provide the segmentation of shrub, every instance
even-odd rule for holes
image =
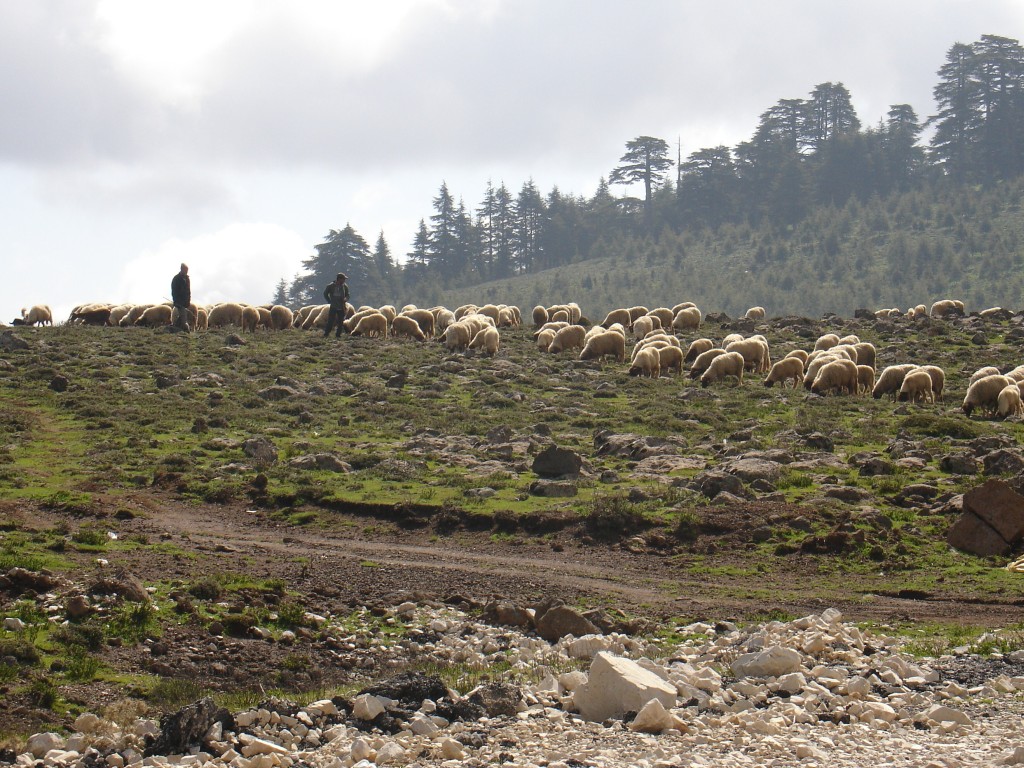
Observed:
[[[592,535],[608,538],[623,538],[647,527],[647,521],[637,504],[628,500],[624,495],[597,496],[592,502],[590,510],[585,519],[586,528]]]

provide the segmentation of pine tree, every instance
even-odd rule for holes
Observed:
[[[291,296],[297,304],[321,303],[323,289],[332,281],[340,271],[346,274],[353,296],[371,285],[371,264],[367,242],[347,223],[343,230],[331,230],[323,243],[315,246],[316,254],[302,262],[307,273],[296,277],[291,290]]]

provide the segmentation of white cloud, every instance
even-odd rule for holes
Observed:
[[[269,303],[280,278],[290,280],[301,268],[301,262],[312,254],[312,248],[296,233],[276,225],[263,223],[235,223],[217,232],[200,235],[189,240],[171,239],[126,264],[122,269],[118,294],[119,300],[138,303],[169,300],[171,280],[182,262],[188,264],[194,303],[209,304],[221,301],[240,301],[256,304]]]

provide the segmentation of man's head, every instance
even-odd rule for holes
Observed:
[[[180,266],[180,273],[184,275],[188,273],[188,268],[187,264],[183,263]]]
[[[347,276],[343,273],[338,273],[336,279],[337,282],[341,283],[346,281],[347,280]]]

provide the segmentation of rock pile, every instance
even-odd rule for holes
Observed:
[[[366,768],[389,765],[430,766],[642,766],[646,767],[792,765],[862,766],[871,763],[914,766],[1024,765],[1020,723],[1024,707],[1024,650],[986,660],[971,656],[971,676],[986,671],[975,685],[958,682],[952,656],[920,663],[901,654],[895,638],[873,635],[845,622],[834,608],[795,620],[742,628],[727,622],[674,627],[673,636],[683,641],[667,645],[619,634],[565,635],[552,644],[534,635],[481,623],[454,609],[402,603],[394,612],[424,630],[404,650],[425,667],[467,672],[508,667],[519,683],[492,680],[459,693],[429,674],[407,673],[364,689],[352,698],[337,697],[302,706],[272,700],[233,715],[205,700],[161,721],[143,719],[121,726],[90,713],[79,716],[72,736],[44,733],[31,736],[22,754],[5,756],[19,766],[92,768],[133,766],[230,766],[234,768]]]

